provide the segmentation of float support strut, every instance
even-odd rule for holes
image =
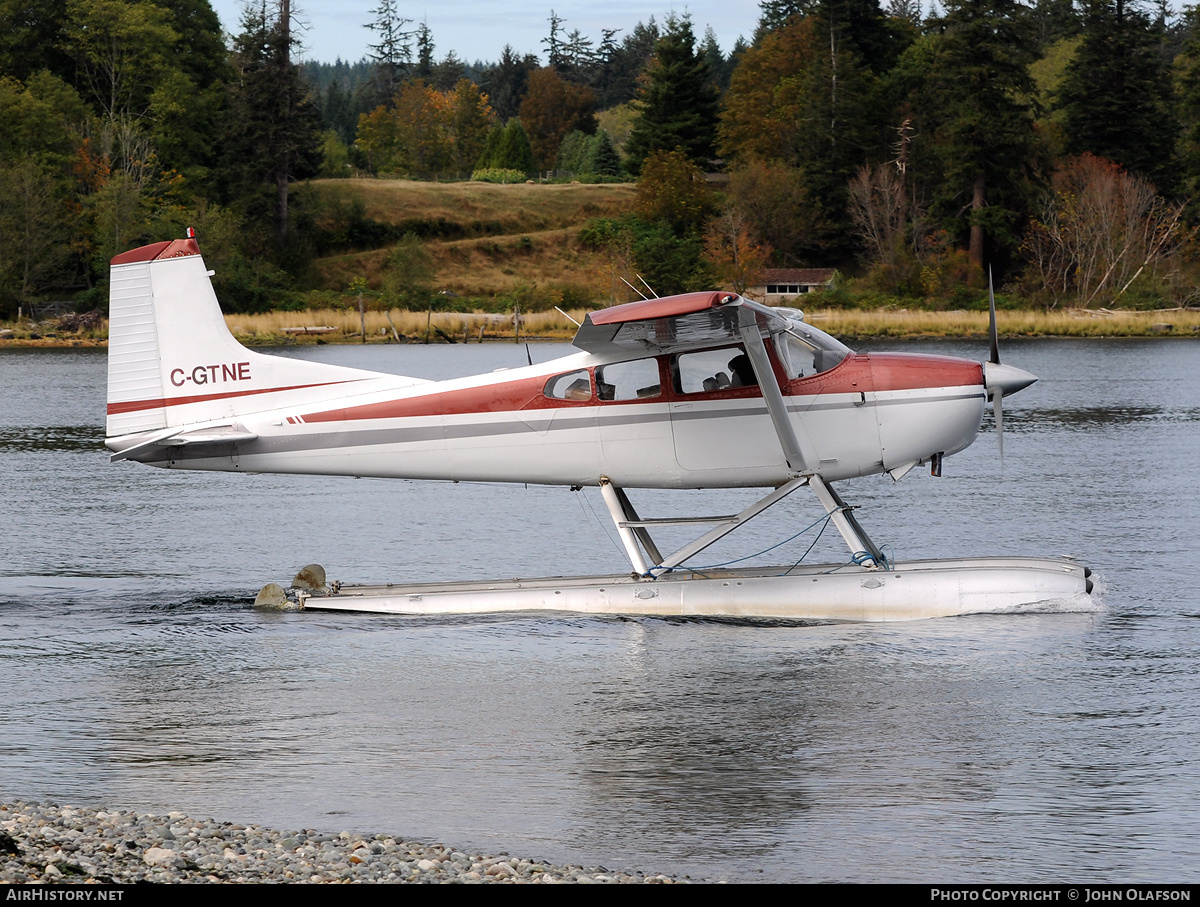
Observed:
[[[737,514],[715,516],[645,519],[640,518],[622,489],[616,488],[606,477],[600,480],[600,489],[634,570],[643,577],[653,571],[672,569],[733,531],[810,481],[810,476],[798,476],[781,485]],[[652,525],[680,525],[694,523],[716,523],[715,527],[667,557],[663,557],[649,536],[646,527]],[[638,542],[644,547],[652,562],[648,565]]]
[[[814,475],[809,478],[809,484],[824,507],[850,549],[852,555],[856,557],[864,553],[869,555],[874,565],[881,566],[885,564],[885,559],[881,551],[865,532],[855,517],[852,510],[841,498],[834,489],[819,476]]]
[[[636,573],[643,576],[648,568],[638,543],[639,539],[630,523],[638,518],[624,492],[615,486],[606,478],[600,478],[600,490],[614,522],[628,557]],[[642,527],[645,539],[649,541],[649,536]],[[649,547],[653,549],[652,541]]]

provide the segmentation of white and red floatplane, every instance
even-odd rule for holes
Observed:
[[[106,443],[114,460],[131,460],[165,468],[600,487],[632,568],[630,574],[383,586],[324,585],[323,571],[307,571],[298,596],[303,607],[417,614],[528,610],[812,619],[889,620],[1088,603],[1094,592],[1089,570],[1069,559],[1002,557],[889,563],[830,483],[885,472],[897,480],[922,463],[940,475],[942,460],[975,440],[989,396],[1000,414],[1001,399],[1037,379],[998,360],[984,363],[934,355],[857,353],[804,321],[800,311],[767,307],[726,292],[702,292],[635,302],[588,314],[573,340],[580,352],[556,361],[479,376],[437,382],[260,354],[241,346],[227,329],[194,237],[135,248],[112,259]],[[813,492],[850,549],[847,564],[691,572],[689,559],[803,486]],[[637,514],[627,488],[770,488],[738,514],[651,519]],[[675,552],[660,552],[650,532],[662,524],[705,524],[713,527]]]

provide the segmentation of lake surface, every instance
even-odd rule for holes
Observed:
[[[1005,402],[1005,461],[1000,461],[990,419],[975,446],[947,460],[941,480],[916,470],[899,483],[876,477],[838,485],[873,537],[898,557],[1073,554],[1099,574],[1107,589],[1095,612],[976,616],[899,624],[813,625],[530,615],[426,619],[253,610],[256,589],[316,560],[345,582],[626,571],[597,491],[177,472],[109,461],[103,443],[104,351],[0,351],[0,796],[187,813],[292,828],[375,831],[548,860],[746,881],[1200,881],[1200,544],[1200,342],[1172,341],[1032,341],[1005,344],[1004,360],[1038,374],[1042,381]],[[314,347],[292,355],[433,378],[525,364],[524,346]],[[740,557],[782,541],[822,513],[803,491],[703,556]],[[630,493],[642,513],[736,507],[753,492]],[[986,357],[985,344],[909,343],[889,347]],[[829,531],[808,559],[842,561],[846,551]],[[771,564],[798,559],[813,539],[806,534],[765,558]],[[533,345],[535,362],[567,353],[570,347]]]

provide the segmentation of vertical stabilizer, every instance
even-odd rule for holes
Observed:
[[[217,420],[303,403],[324,400],[383,387],[404,387],[423,381],[257,353],[242,346],[227,328],[195,238],[151,244],[116,256],[111,262],[107,434],[110,438]]]

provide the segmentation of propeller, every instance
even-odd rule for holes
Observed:
[[[990,360],[983,364],[985,390],[992,402],[996,425],[1000,456],[1003,460],[1003,398],[1005,394],[1015,393],[1037,381],[1037,377],[1021,369],[1001,364],[999,352],[997,320],[991,268],[989,264]]]

